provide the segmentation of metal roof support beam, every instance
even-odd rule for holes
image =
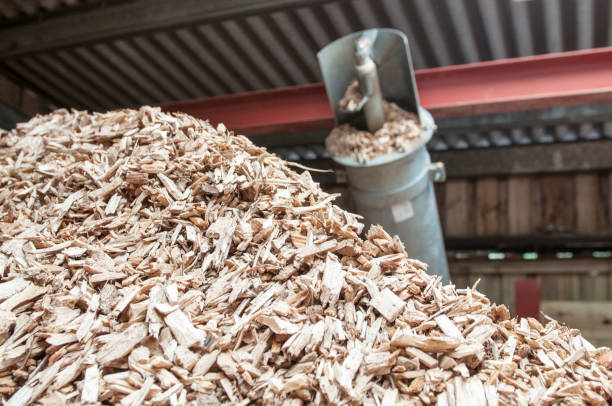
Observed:
[[[141,0],[109,6],[102,5],[96,8],[73,12],[46,20],[19,25],[0,30],[0,59],[21,56],[56,49],[147,33],[236,18],[329,2],[334,0],[177,0],[170,1],[160,0]]]
[[[564,106],[612,102],[612,83],[609,76],[612,71],[612,47],[541,55],[421,70],[415,71],[421,105],[426,108],[437,118],[550,108]],[[202,99],[169,103],[161,106],[169,111],[183,111],[198,117],[210,119],[214,123],[223,122],[227,127],[248,135],[254,135],[331,128],[334,118],[322,83],[310,85],[261,91]]]
[[[475,177],[483,176],[570,172],[596,170],[607,170],[612,169],[612,142],[608,140],[560,143],[536,145],[444,151],[430,151],[432,161],[443,161],[446,167],[447,176],[453,178]]]
[[[429,151],[432,161],[441,161],[445,163],[447,178],[460,178],[490,176],[526,175],[537,174],[608,170],[612,169],[612,142],[608,139],[603,140],[545,144],[520,146],[496,147],[473,149],[438,151]],[[337,171],[342,169],[330,159],[322,159],[310,160],[302,159],[297,162],[311,168],[324,170],[331,169]],[[313,172],[313,179],[323,185],[334,185],[338,184],[337,174]]]

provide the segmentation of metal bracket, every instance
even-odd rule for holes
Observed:
[[[445,167],[443,162],[429,162],[428,165],[428,169],[429,177],[432,181],[437,183],[441,183],[446,181],[446,172]]]

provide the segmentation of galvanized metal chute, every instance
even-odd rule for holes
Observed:
[[[361,163],[352,157],[331,157],[338,163],[345,166],[350,189],[357,211],[364,216],[366,224],[380,224],[389,232],[400,236],[410,256],[428,263],[430,272],[441,276],[445,283],[449,282],[448,267],[432,181],[445,181],[444,165],[440,163],[432,164],[425,145],[430,140],[435,128],[432,116],[419,105],[418,96],[407,38],[402,32],[392,29],[371,29],[347,35],[327,45],[317,54],[331,107],[334,113],[336,125],[348,123],[356,127],[374,132],[384,124],[382,100],[394,102],[404,109],[417,115],[424,129],[423,133],[400,153],[392,153]],[[363,97],[356,107],[350,110],[341,107],[339,103],[349,86],[356,78],[359,82],[359,88]]]

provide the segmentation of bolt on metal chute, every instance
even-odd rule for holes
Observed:
[[[422,135],[414,140],[400,153],[396,152],[376,157],[362,164],[356,158],[332,156],[333,160],[345,167],[350,190],[357,212],[364,216],[366,225],[381,224],[387,232],[399,235],[410,257],[426,262],[429,266],[429,272],[441,276],[444,283],[449,283],[449,275],[444,244],[432,182],[441,182],[445,180],[445,171],[442,163],[431,163],[429,155],[425,146],[432,136],[435,128],[434,120],[428,111],[420,107],[407,38],[402,32],[392,29],[370,29],[345,36],[327,45],[317,54],[326,88],[337,126],[347,123],[373,133],[384,125],[385,119],[383,108],[383,99],[392,102],[417,116],[423,128]],[[349,85],[357,78],[362,99],[350,109],[339,105]]]

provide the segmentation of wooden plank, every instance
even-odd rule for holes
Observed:
[[[542,191],[540,187],[540,181],[539,177],[532,177],[530,187],[530,219],[531,225],[530,229],[532,233],[538,233],[542,231],[544,222],[543,219]]]
[[[570,300],[584,300],[587,299],[581,296],[581,287],[583,279],[588,276],[592,274],[578,274],[574,275],[571,275],[569,279],[570,279]]]
[[[508,213],[509,205],[509,181],[508,177],[501,177],[497,180],[499,181],[498,188],[498,208],[497,212],[498,224],[498,235],[509,235],[509,211]]]
[[[594,272],[580,275],[580,292],[579,296],[581,300],[590,301],[604,301],[608,299],[608,273]]]
[[[559,286],[560,274],[543,274],[541,273],[537,275],[541,281],[542,291],[542,300],[559,300]]]
[[[575,229],[575,198],[574,175],[545,175],[540,178],[540,185],[542,204],[542,232],[567,232]]]
[[[541,275],[586,274],[596,272],[607,274],[611,272],[610,268],[612,261],[608,259],[547,259],[531,261],[527,261],[520,259],[510,259],[506,260],[492,261],[485,259],[476,259],[452,260],[448,262],[454,266],[455,261],[460,262],[462,266],[470,269],[469,273],[493,274],[497,273],[504,274],[521,275],[536,274]],[[490,266],[492,262],[496,263],[495,267]]]
[[[596,173],[583,173],[575,175],[576,199],[576,215],[577,213],[576,225],[577,231],[583,233],[591,233],[599,231],[598,216],[599,192],[598,183],[598,178]]]
[[[531,224],[531,182],[534,177],[524,176],[511,176],[508,180],[508,233],[511,235],[526,235],[533,231]]]
[[[478,236],[486,236],[497,235],[499,231],[498,219],[499,209],[498,178],[492,177],[484,177],[476,180],[476,228],[476,232]]]
[[[447,236],[465,236],[470,235],[469,230],[469,214],[470,208],[469,189],[470,191],[468,180],[464,179],[447,180],[445,202],[446,212],[445,231]]]
[[[520,279],[522,279],[522,276],[513,274],[505,274],[501,276],[502,282],[501,303],[507,306],[513,316],[515,313],[515,282]]]
[[[612,222],[609,209],[610,189],[610,173],[607,171],[598,173],[599,197],[598,206],[598,214],[599,230],[605,230],[607,231],[612,229]]]

